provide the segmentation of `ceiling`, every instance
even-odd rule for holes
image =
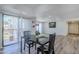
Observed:
[[[53,19],[57,18],[62,19],[66,19],[75,18],[79,18],[79,5],[77,4],[0,4],[0,8],[1,12],[5,13],[6,14],[12,14],[23,17],[30,18],[44,18],[42,19],[47,18],[50,19],[48,18]]]

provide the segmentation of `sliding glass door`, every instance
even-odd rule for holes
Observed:
[[[18,18],[13,16],[4,15],[3,17],[4,23],[4,28],[3,35],[4,47],[6,45],[10,45],[18,42]]]
[[[23,32],[26,31],[31,31],[32,29],[32,21],[30,20],[17,17],[7,15],[3,15],[3,45],[5,46],[10,45],[15,43],[19,43],[21,38],[22,35],[23,37]]]

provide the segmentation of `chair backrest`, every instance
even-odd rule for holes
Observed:
[[[24,40],[27,41],[31,38],[31,32],[29,31],[24,31]]]
[[[50,52],[54,50],[54,46],[56,34],[55,33],[53,34],[49,34],[49,53],[52,53]]]

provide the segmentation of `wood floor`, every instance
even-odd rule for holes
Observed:
[[[79,52],[79,36],[71,35],[67,35],[69,36],[60,36],[56,37],[55,48],[55,53],[58,54],[78,54]]]
[[[79,52],[79,36],[71,35],[67,35],[69,36],[56,36],[55,47],[54,46],[55,50],[55,53],[58,54],[78,54]],[[16,44],[14,45],[9,46],[3,48],[5,49],[0,49],[0,54],[20,54],[20,48],[19,44]],[[36,48],[34,47],[32,48],[31,49],[31,54],[36,54],[37,51],[33,48]],[[22,53],[24,54],[28,54],[28,48],[25,49],[27,50]],[[37,44],[37,46],[38,46],[38,45]]]

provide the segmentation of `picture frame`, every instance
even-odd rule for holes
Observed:
[[[49,28],[56,28],[56,22],[49,22]]]

